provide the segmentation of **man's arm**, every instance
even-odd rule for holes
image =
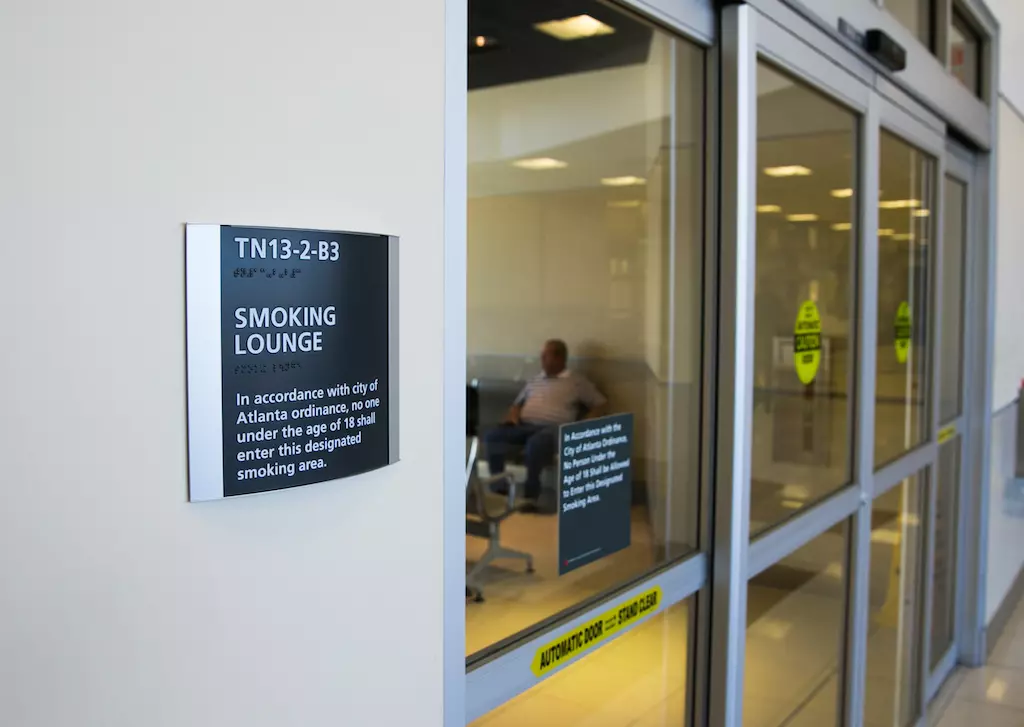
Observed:
[[[521,421],[522,404],[514,403],[509,409],[506,415],[505,423],[515,425],[519,425]]]
[[[587,378],[580,377],[580,399],[586,407],[587,412],[584,418],[586,420],[598,418],[606,415],[609,409],[607,400]]]
[[[526,385],[516,398],[506,414],[505,423],[518,426],[521,422],[521,413],[528,394],[529,385]]]

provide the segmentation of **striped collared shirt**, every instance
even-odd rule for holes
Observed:
[[[606,400],[591,382],[583,376],[565,369],[559,374],[550,378],[542,372],[527,383],[515,401],[515,405],[522,405],[520,420],[528,424],[564,424],[573,422],[578,419],[582,409],[591,409],[605,404]]]

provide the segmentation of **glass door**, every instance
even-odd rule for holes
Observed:
[[[928,695],[935,694],[956,663],[956,641],[958,617],[959,505],[964,436],[963,411],[965,392],[963,369],[965,342],[964,312],[968,261],[968,243],[972,209],[971,198],[974,164],[967,152],[951,146],[946,154],[946,172],[942,184],[943,203],[937,280],[939,300],[935,365],[937,370],[936,408],[939,428],[936,437],[939,448],[934,489],[934,506],[929,518],[930,584],[929,602],[930,618]]]

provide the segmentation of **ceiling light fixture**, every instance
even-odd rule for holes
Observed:
[[[926,209],[917,209],[912,212],[912,216],[920,218],[926,218],[930,216],[930,210]]]
[[[545,21],[534,25],[535,29],[560,40],[567,41],[612,34],[616,29],[589,15],[584,14],[556,20]]]
[[[569,166],[566,162],[548,157],[541,157],[537,158],[529,158],[517,160],[512,165],[523,169],[532,170],[542,170],[561,169]]]
[[[614,201],[609,201],[606,205],[610,208],[617,208],[621,209],[638,208],[642,205],[641,200],[616,200]]]
[[[809,213],[801,213],[797,214],[790,214],[786,216],[786,219],[791,222],[813,222],[818,220],[819,218],[817,214]]]
[[[606,186],[616,187],[645,185],[647,180],[641,177],[629,175],[625,176],[602,178],[601,183]]]
[[[779,205],[769,204],[762,204],[756,206],[756,211],[759,213],[781,213],[782,209]]]
[[[852,229],[852,223],[848,222],[843,222],[841,223],[836,223],[831,225],[831,229],[834,231],[848,231]]]
[[[798,165],[788,165],[784,166],[768,167],[764,169],[765,174],[772,177],[781,177],[808,176],[812,174],[812,171],[806,167]]]
[[[833,189],[830,193],[832,197],[839,198],[848,198],[852,197],[853,193],[853,188],[843,188],[841,189]]]
[[[882,209],[890,210],[899,209],[913,209],[921,206],[921,201],[914,199],[906,199],[902,200],[881,200],[878,206]]]
[[[896,232],[890,228],[880,228],[877,233],[879,237],[893,236]]]

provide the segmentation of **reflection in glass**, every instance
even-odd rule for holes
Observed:
[[[930,308],[929,273],[935,183],[935,165],[933,159],[896,137],[883,131],[880,142],[879,250],[875,422],[875,463],[878,468],[924,442],[927,438],[929,314]]]
[[[688,724],[686,692],[690,631],[690,602],[684,601],[651,618],[625,634],[585,655],[553,676],[471,723],[471,727],[684,727]]]
[[[843,639],[845,634],[847,523],[842,523],[752,579],[748,589],[747,639],[744,678],[744,727],[827,727],[838,723],[837,700]]]
[[[896,17],[896,19],[916,36],[918,40],[930,50],[934,48],[933,31],[935,21],[934,0],[886,0],[885,8]]]
[[[924,549],[924,511],[923,496],[925,475],[919,474],[908,479],[879,496],[873,503],[870,565],[867,673],[864,720],[865,727],[906,727],[916,719],[919,712],[921,627]]]
[[[954,76],[976,95],[981,95],[981,84],[980,61],[981,42],[977,34],[959,12],[954,11],[952,22],[949,29],[950,52],[950,68]]]
[[[593,383],[612,413],[634,414],[631,547],[558,577],[558,498],[554,461],[541,469],[533,512],[515,513],[501,524],[502,545],[533,555],[536,573],[526,573],[521,562],[498,559],[481,574],[484,603],[467,603],[467,649],[472,654],[692,549],[697,543],[703,240],[702,220],[704,52],[602,2],[576,2],[572,12],[594,18],[568,25],[579,28],[606,26],[613,31],[567,41],[535,26],[549,20],[565,20],[564,9],[545,0],[470,0],[470,34],[485,43],[470,50],[468,72],[467,376],[475,386],[481,451],[476,466],[481,475],[488,474],[487,436],[501,425],[518,393],[540,372],[539,352],[549,338],[567,343],[570,370]],[[526,455],[509,452],[505,468],[525,485]],[[467,538],[467,561],[477,563],[487,547],[486,538]]]
[[[942,334],[941,339],[942,354],[939,360],[940,390],[939,419],[942,424],[960,415],[962,405],[961,396],[961,377],[962,373],[965,242],[967,202],[967,187],[953,177],[946,177],[944,199],[945,203],[942,245],[942,271],[943,284],[940,305]]]
[[[851,481],[851,389],[853,358],[854,241],[858,186],[855,162],[857,147],[855,114],[762,63],[758,68],[757,231],[754,412],[751,499],[751,534],[757,534]]]
[[[934,535],[933,579],[932,583],[931,664],[933,669],[952,645],[955,637],[956,563],[958,555],[957,523],[959,484],[960,440],[958,436],[940,446],[937,474]]]

